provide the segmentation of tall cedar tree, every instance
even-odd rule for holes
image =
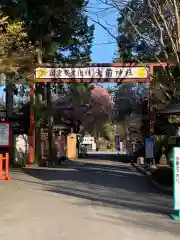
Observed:
[[[159,20],[159,25],[155,24],[153,16],[149,6],[145,0],[131,0],[124,7],[121,11],[118,20],[118,48],[116,60],[117,62],[120,58],[123,61],[137,61],[138,63],[157,62],[166,61],[166,57],[165,54],[168,54],[169,61],[176,64],[175,58],[175,54],[172,49],[171,42],[165,33],[161,37],[164,43],[164,48],[162,45],[160,39],[160,35],[158,26],[161,26],[162,30],[164,27],[163,22]],[[154,76],[153,87],[154,87],[153,94],[153,105],[154,109],[158,110],[163,108],[171,102],[179,101],[180,97],[179,92],[175,87],[174,83],[179,82],[177,78],[179,75],[179,71],[176,69],[172,70],[168,69],[167,73],[162,69],[157,69]],[[170,24],[173,20],[173,16],[171,21],[171,19],[164,20]],[[170,74],[173,78],[169,78]],[[163,13],[165,17],[165,13],[163,12]]]
[[[16,0],[18,1],[10,0],[1,0],[1,10],[13,20],[23,21],[27,30],[29,38],[33,45],[38,44],[43,53],[42,58],[43,62],[51,61],[55,61],[69,63],[82,63],[90,61],[91,48],[93,37],[94,29],[93,25],[89,26],[87,21],[87,17],[85,14],[85,8],[87,3],[83,0],[50,0]]]
[[[165,54],[168,54],[168,58],[170,62],[176,63],[175,53],[172,49],[172,43],[169,38],[165,27],[164,22],[168,23],[168,27],[174,20],[175,11],[170,1],[166,1],[167,7],[163,9],[163,0],[161,3],[157,1],[152,6],[148,5],[146,0],[130,0],[124,7],[119,14],[118,23],[118,46],[117,55],[115,61],[120,60],[126,62],[132,61],[143,62],[159,62],[167,60]],[[179,102],[180,97],[180,93],[179,88],[176,88],[174,83],[180,82],[178,81],[179,71],[176,69],[167,69],[174,78],[169,78],[168,74],[162,69],[156,69],[153,81],[153,97],[152,102],[154,111],[158,111],[164,108],[169,104]],[[161,6],[162,8],[162,15],[165,19],[163,23],[158,17],[156,24],[154,20],[155,13],[151,10],[155,11],[156,5]],[[168,19],[166,19],[167,9],[171,9],[172,13]],[[164,31],[162,35],[160,34],[159,25]],[[177,37],[178,29],[174,29],[175,35]],[[180,10],[180,7],[177,3],[177,6]],[[163,47],[161,41],[163,41],[164,45]],[[148,0],[148,2],[153,2],[150,0]],[[169,31],[172,31],[171,27]]]

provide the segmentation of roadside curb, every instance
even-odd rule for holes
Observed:
[[[156,188],[163,192],[167,194],[171,194],[173,193],[173,189],[170,187],[166,187],[158,183],[154,180],[152,179],[151,174],[151,173],[147,171],[142,167],[138,166],[136,163],[132,163],[132,164],[138,171],[147,176],[148,176],[151,181]]]

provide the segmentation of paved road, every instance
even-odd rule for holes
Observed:
[[[147,177],[143,176],[139,173],[128,163],[107,163],[103,162],[94,164],[92,161],[87,162],[80,161],[71,166],[58,169],[26,169],[26,174],[15,170],[11,173],[13,180],[4,182],[0,182],[0,203],[1,209],[0,216],[0,239],[10,240],[14,238],[20,240],[50,240],[62,239],[67,240],[108,240],[112,239],[117,240],[136,240],[143,239],[150,240],[154,239],[173,240],[179,240],[180,234],[180,224],[170,220],[168,214],[172,212],[172,197],[160,194],[150,183]]]
[[[87,154],[88,154],[86,158],[89,159],[106,160],[117,161],[122,160],[124,162],[128,162],[130,161],[132,157],[128,156],[124,153],[118,153],[117,151],[111,152],[107,151],[93,152],[88,151]]]

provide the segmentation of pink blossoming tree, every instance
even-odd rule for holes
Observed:
[[[62,98],[57,99],[53,104],[54,108],[54,113],[57,117],[57,114],[62,115],[66,118],[74,119],[72,120],[76,121],[80,121],[82,126],[85,131],[91,131],[95,125],[100,125],[106,122],[113,109],[114,103],[112,99],[111,94],[109,94],[108,90],[100,86],[95,86],[93,85],[89,86],[81,86],[73,86],[72,91],[70,91]]]

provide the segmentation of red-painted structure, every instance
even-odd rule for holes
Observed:
[[[64,78],[59,77],[59,78],[55,77],[49,78],[36,78],[36,73],[33,77],[33,81],[30,84],[30,97],[32,104],[34,101],[34,84],[40,82],[58,83],[69,82],[73,82],[79,84],[85,82],[85,83],[98,82],[109,82],[130,83],[147,83],[150,85],[153,79],[153,75],[154,69],[158,67],[163,68],[170,66],[168,63],[163,62],[161,63],[146,63],[142,64],[132,63],[118,63],[108,64],[110,63],[96,64],[89,65],[86,67],[92,68],[90,67],[99,68],[132,68],[138,68],[136,67],[146,68],[148,73],[147,77],[143,78],[130,78],[132,77],[126,78],[120,78],[116,77],[112,78],[105,77],[107,78],[87,78],[83,79],[83,77],[79,78]],[[34,113],[33,108],[32,106],[30,113],[30,120],[29,141],[29,160],[28,162],[30,166],[33,163],[35,154],[35,146],[34,117]],[[42,65],[38,65],[38,68],[46,69],[49,68],[53,69],[58,68],[62,68],[66,69],[69,68],[73,68],[73,66],[56,64],[44,64]],[[149,102],[149,109],[150,113],[152,111],[151,106],[151,102],[152,90],[150,86],[149,88],[149,98],[148,96]],[[151,117],[150,132],[152,136],[153,134],[153,120]],[[83,69],[85,67],[79,66],[75,66],[75,68]],[[152,117],[151,113],[150,116]]]

